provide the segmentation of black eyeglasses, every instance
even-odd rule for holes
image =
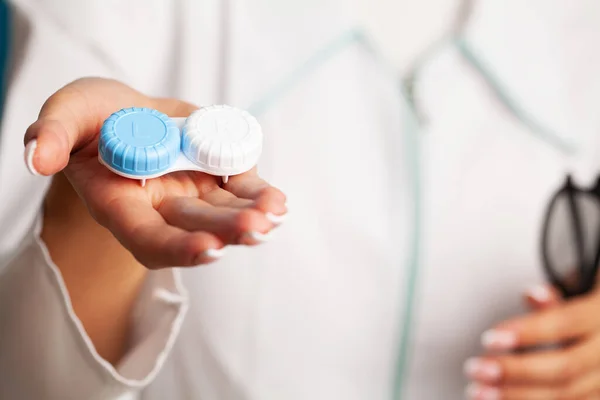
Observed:
[[[550,203],[547,211],[543,227],[542,242],[542,257],[545,270],[551,283],[562,293],[563,297],[568,298],[585,294],[594,289],[600,258],[600,176],[594,187],[583,189],[574,185],[571,176],[567,176],[564,186],[555,194]]]

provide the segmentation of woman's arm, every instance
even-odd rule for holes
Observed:
[[[147,271],[114,237],[108,230],[97,223],[90,215],[87,209],[63,174],[57,174],[46,198],[41,238],[45,243],[54,262],[60,271],[68,291],[75,313],[82,323],[100,356],[115,366],[126,352],[131,322],[131,315],[137,296],[144,281]]]
[[[45,200],[43,220],[37,222],[16,253],[0,270],[0,373],[3,383],[0,387],[0,398],[88,398],[117,399],[123,394],[139,391],[150,383],[160,369],[176,338],[187,308],[186,293],[178,278],[178,267],[191,267],[210,263],[224,254],[223,249],[230,244],[257,245],[285,214],[285,196],[259,177],[255,168],[222,184],[220,178],[200,173],[179,172],[149,180],[145,186],[112,173],[98,162],[98,134],[104,120],[119,109],[131,107],[151,107],[172,117],[187,117],[196,107],[177,100],[150,98],[116,81],[95,78],[78,80],[61,89],[46,101],[37,120],[28,129],[25,139],[25,160],[31,172],[55,178]]]

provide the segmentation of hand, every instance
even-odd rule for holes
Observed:
[[[539,286],[528,292],[527,298],[534,311],[529,315],[504,322],[483,334],[482,341],[488,352],[479,358],[468,360],[465,366],[465,372],[474,382],[467,390],[470,399],[493,400],[568,400],[572,399],[591,400],[600,399],[600,291],[597,290],[589,295],[566,302],[560,300],[556,292],[546,286]],[[550,348],[518,353],[509,351],[535,347],[554,344]]]
[[[70,83],[51,96],[42,107],[38,120],[30,126],[25,135],[25,158],[30,171],[35,174],[50,175],[63,171],[95,220],[110,231],[145,267],[152,268],[192,266],[211,262],[223,255],[223,247],[229,244],[254,245],[266,240],[268,233],[280,222],[287,211],[284,194],[260,178],[255,169],[238,176],[231,177],[228,183],[222,186],[220,178],[197,172],[176,172],[150,181],[142,188],[138,181],[126,179],[107,170],[98,160],[98,134],[104,120],[112,113],[126,107],[151,107],[173,117],[187,117],[196,107],[178,100],[151,98],[113,80],[86,78]]]

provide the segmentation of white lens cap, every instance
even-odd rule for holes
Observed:
[[[257,163],[262,151],[263,136],[261,127],[256,119],[246,111],[225,105],[216,105],[198,109],[187,118],[182,131],[182,150],[187,158],[208,173],[213,175],[226,177],[243,173],[254,167]]]

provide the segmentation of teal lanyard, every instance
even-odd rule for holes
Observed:
[[[529,132],[546,143],[566,154],[571,154],[576,152],[576,146],[562,137],[550,127],[546,126],[531,115],[523,108],[519,104],[510,94],[507,88],[503,86],[499,79],[492,73],[490,68],[484,64],[480,57],[477,57],[468,45],[466,40],[461,37],[456,39],[455,44],[460,53],[470,65],[484,80],[495,96],[500,102],[511,114],[515,118],[523,125],[527,127]]]
[[[421,234],[421,219],[420,156],[419,135],[421,124],[415,112],[417,108],[405,86],[401,86],[399,93],[405,104],[403,108],[404,116],[404,125],[403,134],[406,141],[405,146],[407,150],[405,157],[407,161],[406,166],[411,173],[412,213],[412,240],[407,262],[406,288],[400,293],[405,293],[403,313],[401,320],[401,334],[398,355],[395,369],[392,400],[401,400],[409,357],[413,316],[416,306],[420,242]],[[318,51],[284,80],[271,88],[248,108],[253,114],[259,116],[265,113],[294,87],[303,81],[306,76],[348,47],[357,44],[362,45],[380,64],[393,80],[398,80],[394,72],[388,65],[372,43],[360,29],[354,29],[345,33]]]
[[[350,46],[360,42],[364,39],[361,31],[357,29],[352,29],[344,33],[317,51],[296,69],[287,74],[286,78],[276,84],[270,88],[246,109],[254,115],[259,116],[263,114],[267,111],[291,90],[304,80],[305,78],[329,60]]]
[[[401,319],[399,348],[395,368],[392,399],[399,400],[403,398],[411,349],[412,329],[414,322],[414,314],[417,309],[416,305],[419,273],[422,226],[421,156],[420,139],[421,124],[415,110],[414,104],[411,104],[410,100],[406,100],[404,111],[404,129],[402,133],[404,137],[406,153],[404,155],[408,169],[411,173],[410,191],[412,195],[411,214],[413,219],[412,224],[412,234],[407,263],[403,306]],[[403,99],[411,99],[404,85],[402,89]]]

